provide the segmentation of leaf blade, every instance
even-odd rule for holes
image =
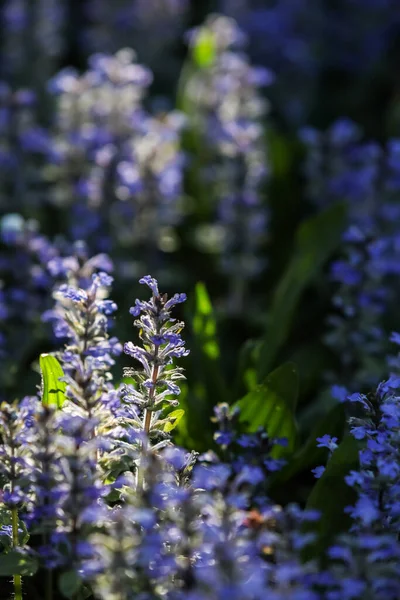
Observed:
[[[49,354],[40,354],[40,365],[42,380],[42,404],[47,407],[53,406],[60,409],[65,401],[66,382],[59,380],[64,377],[64,373],[60,364],[56,358]]]
[[[320,520],[306,525],[308,531],[313,530],[317,535],[317,541],[307,550],[307,554],[311,551],[317,556],[324,552],[336,535],[349,527],[351,519],[343,510],[349,505],[353,504],[356,498],[356,491],[345,483],[345,476],[352,470],[357,470],[359,463],[359,444],[349,433],[343,439],[331,457],[322,476],[318,479],[311,492],[306,505],[306,509],[315,509],[320,511],[321,515]]]
[[[312,281],[339,244],[346,220],[346,208],[344,204],[336,204],[323,212],[307,220],[301,224],[297,232],[294,255],[286,269],[276,289],[268,319],[258,362],[258,378],[261,382],[271,368],[278,352],[286,340],[289,333],[293,317],[298,303],[304,290]]]
[[[168,416],[169,422],[165,424],[164,428],[164,432],[170,432],[177,427],[179,423],[182,419],[184,417],[185,411],[182,409],[178,409],[168,414]]]
[[[12,550],[6,554],[2,554],[0,557],[0,576],[10,576],[15,575],[30,576],[34,575],[38,568],[38,561],[35,557],[20,549],[18,550]]]
[[[247,423],[247,431],[252,432],[256,431],[259,427],[264,427],[270,438],[288,438],[288,447],[284,449],[280,446],[274,447],[273,456],[279,456],[284,453],[294,451],[297,434],[297,426],[294,415],[298,394],[298,372],[294,363],[285,363],[270,374],[263,383],[259,385],[234,404],[240,408],[240,422]]]

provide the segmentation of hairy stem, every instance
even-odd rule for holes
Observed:
[[[138,469],[137,488],[140,492],[143,490],[144,480],[144,476],[143,455],[142,455]],[[144,431],[147,437],[150,431],[151,419],[152,411],[148,409],[145,409],[144,416]],[[154,366],[152,374],[152,378],[153,386],[149,393],[149,398],[153,400],[155,392],[155,385],[157,381],[159,366]],[[142,449],[142,453],[147,449],[148,445],[147,442],[143,442]],[[158,346],[156,346],[154,356],[156,361],[158,353]]]
[[[13,507],[11,511],[12,521],[12,543],[14,549],[19,545],[18,534],[18,513],[17,508]],[[14,596],[15,600],[22,600],[22,580],[21,575],[13,575],[14,591]]]

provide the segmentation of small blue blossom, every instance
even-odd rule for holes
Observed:
[[[337,444],[338,438],[329,436],[330,435],[325,435],[317,439],[317,443],[318,441],[317,447],[320,448],[324,447],[328,448],[332,453],[338,446]]]
[[[313,469],[310,471],[314,474],[315,478],[319,479],[322,476],[326,469],[324,466],[318,466]]]

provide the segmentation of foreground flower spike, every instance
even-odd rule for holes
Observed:
[[[19,521],[20,510],[24,507],[29,499],[30,491],[30,473],[32,465],[28,455],[28,450],[31,439],[30,430],[37,400],[35,397],[26,397],[19,404],[16,400],[12,405],[5,402],[0,403],[0,479],[2,488],[0,494],[1,529],[0,546],[11,547],[16,551],[21,541],[26,542],[26,538],[22,541],[20,534],[23,530]],[[22,582],[20,574],[13,574],[14,596],[15,600],[22,600]]]
[[[134,377],[137,383],[137,388],[127,386],[125,400],[137,404],[143,411],[143,415],[139,417],[141,429],[148,435],[155,429],[163,438],[163,423],[168,424],[171,419],[159,420],[159,412],[167,404],[174,407],[178,406],[178,401],[170,397],[179,395],[180,389],[176,381],[184,378],[181,367],[172,367],[175,358],[180,358],[189,354],[180,335],[184,323],[171,318],[171,308],[187,299],[185,294],[176,294],[169,299],[166,294],[160,295],[157,281],[149,275],[139,279],[139,283],[148,285],[152,292],[152,298],[148,301],[136,300],[135,305],[129,310],[134,317],[139,317],[134,323],[140,330],[139,336],[143,343],[143,347],[137,346],[131,342],[127,342],[124,347],[124,352],[138,361],[142,364],[143,370],[139,372],[133,369],[125,369],[125,375]]]
[[[115,337],[109,339],[108,330],[108,318],[116,309],[116,304],[111,300],[107,298],[113,279],[106,272],[100,272],[92,275],[91,285],[85,290],[74,285],[62,284],[55,293],[57,302],[56,308],[50,316],[54,323],[55,335],[67,339],[67,344],[60,356],[67,384],[67,396],[72,402],[80,415],[90,418],[97,416],[102,407],[106,395],[110,388],[111,375],[109,371],[114,364],[114,356],[118,355],[122,348]]]
[[[330,588],[326,597],[330,599],[371,598],[378,600],[398,599],[400,591],[400,581],[399,558],[400,554],[399,531],[400,511],[399,460],[400,454],[399,437],[400,417],[399,378],[393,378],[380,384],[375,391],[368,394],[354,393],[347,397],[353,416],[349,418],[350,433],[360,444],[358,469],[349,472],[344,481],[355,491],[355,502],[345,509],[352,519],[352,524],[349,531],[339,536],[328,550],[331,581],[327,583]],[[329,436],[323,436],[320,440],[329,441]]]

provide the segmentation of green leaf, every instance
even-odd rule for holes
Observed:
[[[210,298],[204,283],[197,283],[190,301],[185,308],[191,336],[190,345],[191,350],[190,357],[186,365],[186,377],[192,383],[184,396],[180,395],[180,405],[185,411],[185,415],[180,424],[178,435],[179,439],[191,440],[190,444],[193,449],[203,452],[213,444],[212,432],[210,426],[210,419],[213,413],[213,408],[216,402],[227,402],[229,398],[221,364],[221,354],[217,334],[217,322]]]
[[[269,156],[271,161],[271,166],[274,178],[279,179],[290,176],[290,171],[294,158],[293,143],[289,140],[287,135],[283,135],[275,131],[271,128],[267,133],[267,138],[266,142]]]
[[[22,520],[18,519],[18,542],[20,546],[24,546],[28,541],[30,537],[25,524]],[[4,507],[0,507],[0,527],[4,525],[8,526],[12,525],[11,511]],[[7,551],[12,545],[12,540],[11,535],[9,536],[2,535],[0,538],[0,546],[3,546]]]
[[[33,556],[21,549],[17,550],[12,550],[6,554],[0,554],[0,576],[9,576],[16,575],[31,576],[35,574],[38,568],[38,560]]]
[[[258,340],[248,339],[242,346],[240,350],[235,374],[235,378],[233,388],[233,395],[237,397],[247,391],[249,391],[255,388],[258,382],[257,377],[257,370],[253,367],[257,363],[258,353],[262,343]]]
[[[215,34],[206,28],[202,28],[198,34],[194,47],[193,45],[192,53],[193,59],[196,65],[201,68],[205,68],[209,67],[214,63],[216,55],[216,43]]]
[[[286,340],[289,333],[296,308],[304,290],[316,277],[325,263],[340,243],[342,234],[346,221],[346,207],[342,204],[335,205],[302,223],[297,233],[293,256],[282,278],[277,287],[269,314],[264,339],[259,358],[258,371],[258,378],[261,382],[273,365],[276,355]]]
[[[44,406],[54,406],[57,408],[61,408],[65,400],[65,395],[66,383],[59,379],[65,376],[61,366],[55,357],[49,354],[40,354],[40,366],[42,377],[42,402]]]
[[[307,524],[307,530],[317,532],[317,541],[307,552],[312,551],[313,555],[318,556],[328,547],[334,537],[342,531],[347,530],[351,522],[350,518],[343,510],[348,506],[354,504],[356,497],[356,491],[345,483],[345,476],[352,470],[357,470],[359,466],[359,454],[360,446],[351,435],[346,435],[329,460],[324,473],[317,481],[308,499],[306,508],[319,510],[322,514],[319,520],[311,524]]]
[[[80,589],[82,585],[82,580],[78,574],[74,570],[70,570],[61,574],[58,580],[58,587],[60,592],[67,598],[73,598],[77,593]]]
[[[168,414],[168,419],[171,419],[171,421],[165,424],[164,429],[165,432],[169,432],[176,428],[183,417],[185,413],[185,411],[181,409],[178,409]]]
[[[195,314],[193,320],[193,331],[200,342],[203,353],[211,360],[217,360],[220,356],[220,351],[218,342],[216,336],[216,323],[211,302],[205,284],[201,282],[197,282],[195,289]]]
[[[274,448],[274,456],[279,456],[287,452],[293,452],[296,440],[297,428],[294,416],[298,394],[298,374],[296,366],[292,363],[286,363],[275,370],[266,378],[263,384],[259,385],[235,404],[240,408],[240,421],[247,424],[247,431],[252,432],[256,431],[259,427],[263,427],[271,438],[288,438],[288,449],[278,446]]]
[[[93,598],[92,592],[89,586],[85,585],[83,585],[78,591],[75,595],[74,600],[85,600],[88,598]]]
[[[304,444],[291,458],[287,465],[276,474],[273,479],[272,486],[281,484],[300,472],[326,462],[327,450],[324,448],[317,448],[317,443],[316,439],[326,434],[340,438],[343,432],[345,421],[345,412],[342,404],[338,404],[328,411],[318,422],[312,430],[308,438]]]

